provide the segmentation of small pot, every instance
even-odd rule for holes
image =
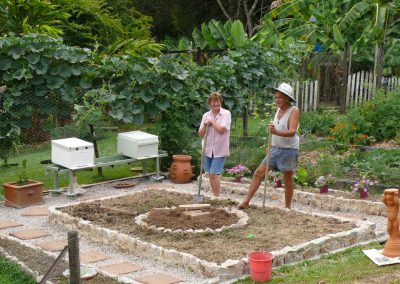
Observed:
[[[241,183],[243,178],[243,176],[238,176],[234,178],[234,182]]]
[[[321,194],[325,194],[328,193],[328,185],[326,185],[320,188],[320,192]]]
[[[361,198],[368,198],[369,194],[368,195],[368,191],[364,191],[363,189],[359,189],[360,197]]]
[[[274,182],[274,186],[275,188],[279,188],[282,187],[282,182],[278,179],[277,178]]]

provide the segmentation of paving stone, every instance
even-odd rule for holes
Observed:
[[[14,221],[0,221],[0,229],[10,228],[12,227],[23,226],[23,224],[18,223]]]
[[[86,264],[95,262],[108,259],[111,257],[99,252],[94,251],[90,251],[88,252],[83,252],[80,254],[80,258],[81,262]]]
[[[37,208],[31,208],[21,213],[21,216],[48,216],[49,210],[48,212],[48,208],[44,207],[39,207],[41,208],[35,207]]]
[[[134,280],[141,283],[146,284],[171,284],[180,282],[184,281],[176,277],[170,276],[166,274],[161,273],[157,273],[150,276],[147,276],[135,279]]]
[[[105,266],[100,267],[100,270],[103,270],[111,274],[119,275],[134,272],[141,270],[143,270],[143,267],[140,266],[132,263],[126,262],[121,262],[123,263],[119,263]]]
[[[13,227],[23,226],[23,224],[18,223],[14,221],[0,221],[0,229],[12,228]]]
[[[39,238],[43,237],[48,236],[51,234],[46,231],[37,229],[30,229],[32,230],[27,230],[15,232],[10,233],[10,235],[22,240],[25,240]]]
[[[68,245],[68,241],[65,239],[61,239],[59,240],[49,241],[38,243],[37,245],[43,249],[49,251],[53,252],[55,251],[59,251],[63,250],[66,245]]]

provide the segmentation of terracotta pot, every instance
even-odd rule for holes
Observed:
[[[172,162],[170,169],[169,167],[170,178],[172,182],[177,183],[187,183],[191,181],[194,176],[193,171],[193,167],[190,162],[193,158],[189,155],[173,155],[173,164]]]
[[[20,208],[43,203],[43,183],[31,180],[28,180],[28,183],[24,185],[17,185],[15,182],[11,183],[3,183],[5,200],[5,205],[13,207]]]

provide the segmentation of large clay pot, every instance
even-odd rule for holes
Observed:
[[[173,164],[172,162],[170,169],[169,167],[170,178],[172,182],[177,183],[187,183],[191,181],[194,176],[193,171],[193,167],[190,162],[193,158],[189,155],[173,155]]]
[[[14,182],[7,183],[3,183],[5,200],[5,205],[13,207],[20,208],[43,203],[43,183],[38,181],[28,180],[27,184],[23,185],[18,185]]]

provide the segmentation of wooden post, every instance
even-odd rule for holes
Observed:
[[[69,257],[69,262],[70,280],[70,284],[79,284],[81,283],[80,270],[80,262],[79,245],[79,241],[78,232],[76,231],[69,231],[68,234]]]
[[[99,158],[99,152],[97,144],[97,139],[95,129],[93,124],[89,124],[90,129],[92,137],[92,141],[94,146],[95,157],[98,158]],[[100,167],[98,168],[97,168],[99,177],[100,176],[103,176],[102,168]]]

